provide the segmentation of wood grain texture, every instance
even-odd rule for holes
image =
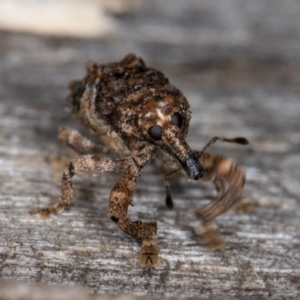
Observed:
[[[209,38],[189,44],[185,41],[181,44],[171,39],[159,42],[164,30],[150,32],[141,25],[135,36],[124,34],[148,16],[149,25],[170,28],[162,21],[165,16],[182,28],[205,25],[197,16],[211,12],[212,16],[219,16],[219,8],[208,5],[202,7],[190,0],[187,7],[192,7],[196,13],[188,23],[185,17],[160,8],[158,2],[144,10],[120,17],[124,28],[119,37],[108,41],[55,39],[1,32],[0,61],[0,273],[1,280],[0,289],[6,299],[19,299],[16,293],[37,284],[42,286],[33,288],[30,298],[34,300],[39,290],[50,299],[60,299],[62,285],[67,296],[77,287],[82,299],[99,299],[86,293],[118,295],[131,294],[135,296],[240,299],[269,299],[298,298],[300,286],[300,172],[300,137],[299,133],[300,97],[300,63],[297,54],[300,37],[288,30],[299,23],[298,13],[300,9],[298,1],[291,1],[281,9],[280,3],[263,6],[258,0],[240,12],[249,20],[231,19],[237,27],[243,23],[245,32],[256,33],[250,28],[258,28],[257,39],[239,44],[235,30],[230,30],[228,12],[237,10],[236,5],[244,1],[224,1],[224,18],[214,25],[207,20],[207,26],[221,34],[223,29],[228,38],[228,44],[222,39],[213,45]],[[224,248],[211,253],[201,246],[194,231],[198,223],[192,212],[206,203],[215,192],[213,185],[187,181],[184,177],[170,182],[175,206],[172,212],[165,207],[165,190],[159,164],[154,164],[145,168],[138,182],[134,197],[135,205],[129,212],[131,218],[158,222],[158,244],[162,260],[161,265],[147,273],[136,264],[140,246],[138,242],[120,232],[107,216],[108,193],[120,174],[110,174],[94,178],[88,175],[74,176],[75,207],[59,215],[43,220],[28,213],[29,209],[54,203],[60,195],[60,180],[62,167],[70,155],[57,140],[57,130],[60,125],[76,127],[85,132],[70,116],[65,98],[69,80],[83,75],[85,61],[91,59],[103,63],[120,59],[128,51],[137,52],[152,66],[162,70],[187,97],[193,110],[188,141],[200,150],[213,135],[244,136],[250,140],[250,147],[218,143],[210,151],[233,157],[246,170],[247,180],[241,206],[219,217],[216,222],[227,242]],[[253,27],[264,10],[266,23]],[[277,12],[280,17],[272,28],[270,21]],[[273,47],[262,46],[263,37],[273,43]],[[153,44],[146,45],[151,36],[155,36]],[[7,280],[14,285],[6,285]]]

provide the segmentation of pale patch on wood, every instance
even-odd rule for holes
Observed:
[[[106,11],[110,9],[116,12],[120,12],[125,10],[138,1],[126,1],[122,5],[121,1],[112,1],[109,3],[106,1],[86,1],[54,0],[41,1],[31,0],[16,1],[14,0],[2,0],[0,3],[0,28],[7,30],[23,32],[27,32],[46,35],[83,37],[95,37],[106,36],[115,32],[118,28],[118,24],[112,17],[108,15]]]

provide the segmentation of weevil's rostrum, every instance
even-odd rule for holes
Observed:
[[[217,198],[203,208],[196,210],[196,215],[200,217],[206,232],[207,244],[213,245],[218,239],[214,236],[215,232],[209,225],[212,220],[230,208],[240,197],[243,190],[245,179],[244,173],[233,160],[205,152],[206,148],[219,139],[223,141],[246,144],[247,140],[243,138],[228,139],[214,137],[202,151],[192,150],[185,139],[187,135],[191,116],[190,107],[187,100],[179,90],[169,83],[169,81],[160,71],[147,67],[142,59],[132,54],[128,54],[121,62],[102,65],[98,65],[92,62],[86,63],[87,75],[83,80],[70,82],[71,93],[68,98],[72,104],[73,112],[101,141],[102,147],[96,145],[89,140],[80,135],[78,131],[68,128],[61,128],[59,132],[59,138],[69,146],[76,150],[80,155],[71,161],[69,166],[64,172],[62,178],[62,196],[60,201],[49,207],[34,210],[45,217],[73,204],[71,179],[76,173],[89,172],[95,175],[107,172],[118,171],[124,171],[112,190],[109,197],[109,217],[124,232],[142,240],[142,245],[139,260],[139,264],[144,267],[152,267],[158,265],[160,261],[155,238],[157,231],[156,222],[131,221],[127,216],[128,206],[133,204],[132,196],[136,180],[140,175],[142,168],[154,158],[160,159],[165,163],[176,168],[166,179],[165,184],[167,188],[167,205],[171,208],[172,202],[168,180],[172,175],[182,170],[190,179],[197,180],[213,181],[217,187],[218,193]],[[102,152],[110,151],[116,153],[121,159],[114,160],[98,155]]]

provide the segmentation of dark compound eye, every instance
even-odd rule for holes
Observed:
[[[160,140],[162,135],[162,128],[158,125],[153,125],[155,126],[150,127],[148,131],[149,134],[152,139],[156,140]]]
[[[173,114],[172,118],[171,116],[172,123],[180,128],[182,127],[183,123],[183,119],[181,115],[180,114],[176,112],[177,113]]]

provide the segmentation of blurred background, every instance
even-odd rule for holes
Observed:
[[[0,217],[2,224],[0,228],[1,279],[37,283],[83,285],[89,292],[110,293],[132,292],[138,295],[198,297],[200,288],[203,297],[224,296],[236,297],[278,295],[278,297],[297,296],[300,286],[299,248],[300,242],[300,150],[300,0],[294,0],[91,0],[0,0]],[[65,101],[69,81],[85,76],[84,64],[89,59],[101,64],[121,60],[130,51],[142,57],[148,65],[162,71],[188,98],[193,112],[188,140],[194,148],[201,149],[212,136],[244,136],[251,141],[248,148],[233,145],[215,144],[211,150],[235,158],[248,174],[244,198],[254,208],[247,216],[229,212],[218,218],[217,224],[227,238],[228,244],[224,251],[208,254],[197,243],[186,227],[193,227],[192,210],[198,206],[197,197],[203,198],[214,193],[214,188],[192,185],[184,190],[185,181],[174,190],[176,211],[167,213],[163,205],[164,191],[162,177],[157,177],[155,168],[146,169],[138,184],[136,194],[138,204],[131,215],[147,220],[158,219],[160,231],[159,243],[164,260],[162,266],[146,277],[135,264],[139,247],[121,233],[117,233],[107,218],[107,197],[116,177],[109,175],[94,180],[89,177],[74,180],[77,187],[78,208],[44,223],[20,212],[30,208],[47,205],[59,196],[61,171],[56,174],[49,159],[52,154],[66,154],[57,140],[57,128],[62,125],[84,129],[70,118],[70,109]],[[96,243],[112,235],[110,250],[99,251]],[[5,289],[12,299],[18,298],[11,287]],[[196,256],[189,251],[200,254],[201,263],[195,263]],[[69,244],[70,232],[76,237],[76,242]],[[178,261],[169,249],[177,249]],[[215,265],[225,268],[215,273]],[[82,243],[80,250],[74,248],[77,243]],[[79,234],[84,226],[86,236]],[[86,254],[82,261],[78,252]],[[110,267],[112,258],[116,262]],[[33,241],[27,238],[33,234]]]
[[[56,128],[48,125],[68,118],[68,111],[63,111],[64,100],[68,92],[67,87],[69,80],[84,77],[84,63],[88,60],[104,63],[119,60],[131,51],[144,58],[147,64],[160,69],[170,78],[171,82],[185,93],[190,102],[194,115],[191,125],[192,136],[190,141],[197,147],[214,135],[246,135],[257,150],[277,152],[298,149],[299,143],[300,47],[300,2],[296,0],[210,0],[164,0],[90,0],[86,1],[76,0],[0,0],[0,58],[0,100],[8,105],[41,108],[50,116],[48,123],[44,117],[37,126],[35,134],[43,128],[40,140],[45,136],[55,139]],[[198,134],[193,141],[193,133]]]
[[[1,44],[0,49],[1,60],[0,64],[1,80],[4,84],[1,90],[2,94],[8,92],[10,84],[14,85],[14,91],[24,89],[31,94],[39,84],[47,85],[51,92],[51,101],[61,105],[60,101],[53,101],[55,94],[61,92],[58,98],[62,98],[67,82],[83,74],[83,63],[89,59],[102,63],[119,60],[128,52],[134,52],[143,57],[148,64],[162,69],[178,87],[191,94],[196,88],[197,106],[206,105],[200,109],[205,113],[203,126],[212,119],[209,106],[216,104],[214,98],[221,106],[226,96],[226,106],[241,111],[245,118],[255,113],[256,117],[255,123],[263,125],[273,132],[282,131],[283,118],[289,132],[297,119],[298,109],[299,76],[300,22],[300,3],[296,0],[252,0],[214,0],[210,1],[194,0],[179,1],[173,0],[160,1],[156,0],[145,1],[139,0],[47,0],[43,1],[27,0],[0,0],[0,11]],[[41,103],[47,102],[47,95],[33,95],[32,100]],[[214,107],[212,114],[218,116],[218,108]],[[212,100],[201,104],[201,97]],[[270,109],[274,114],[274,120],[272,114],[265,118]],[[281,103],[279,99],[284,94],[285,101]],[[207,130],[201,130],[201,135]]]

